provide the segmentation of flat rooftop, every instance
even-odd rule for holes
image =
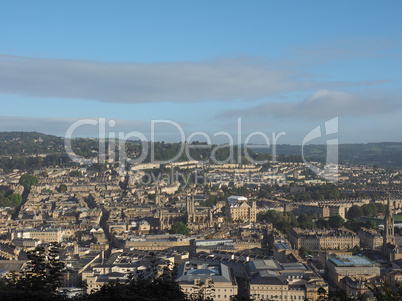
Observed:
[[[292,250],[291,249],[286,243],[276,243],[274,244],[275,246],[278,250],[283,249],[288,249]]]
[[[377,264],[366,257],[362,256],[334,256],[329,258],[331,261],[338,266],[370,266],[375,265]]]
[[[223,264],[219,263],[208,263],[196,261],[188,261],[183,263],[179,266],[178,275],[177,281],[181,283],[194,283],[194,279],[198,278],[202,281],[205,281],[207,279],[211,279],[215,282],[231,282],[235,284],[236,280],[231,275],[229,267]]]

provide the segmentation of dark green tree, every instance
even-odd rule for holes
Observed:
[[[60,246],[56,243],[50,243],[49,247],[36,247],[35,250],[28,252],[27,257],[28,255],[27,269],[16,273],[13,273],[4,280],[0,286],[2,289],[3,296],[7,296],[7,299],[12,300],[56,300],[59,298],[57,290],[61,285],[62,275],[62,271],[65,265],[59,259],[58,250]]]
[[[21,195],[13,193],[7,197],[0,200],[0,207],[10,207],[14,208],[19,206],[22,202],[23,200]]]
[[[70,172],[69,175],[71,177],[82,177],[83,175],[81,171],[78,170],[74,170]]]
[[[321,287],[317,290],[318,298],[317,300],[320,301],[328,300],[326,299],[327,297],[327,291],[322,287]]]
[[[19,180],[19,183],[23,186],[25,191],[30,191],[31,187],[38,184],[38,179],[36,176],[29,174],[23,174]]]
[[[189,235],[190,231],[186,224],[182,222],[177,222],[173,224],[172,229],[172,233],[174,234],[178,234]]]
[[[362,215],[363,217],[363,212],[362,208],[356,205],[353,205],[348,211],[348,217],[349,219],[360,218]]]
[[[59,189],[58,188],[59,192],[61,192],[62,193],[67,191],[67,186],[64,184],[60,184]]]
[[[184,301],[189,300],[181,289],[178,283],[173,280],[177,273],[171,271],[167,268],[165,268],[160,276],[153,274],[150,278],[140,274],[137,278],[131,277],[128,281],[124,282],[115,281],[104,285],[99,291],[92,293],[84,299],[90,301],[94,300],[98,301],[107,300],[128,300],[151,301],[172,301],[170,300]]]
[[[333,215],[335,216],[331,216],[328,221],[331,228],[339,228],[343,226],[345,222],[345,221],[342,217],[338,215]]]
[[[369,220],[365,222],[365,227],[371,229],[378,229],[376,222],[373,220]]]
[[[316,226],[321,229],[329,228],[329,224],[328,220],[325,219],[321,217],[319,218],[315,221]]]
[[[316,228],[316,224],[312,221],[312,217],[309,215],[305,214],[301,214],[297,219],[298,222],[300,227],[305,229],[308,228]]]
[[[397,285],[396,290],[392,289],[387,282],[383,282],[379,285],[369,285],[368,287],[374,296],[376,300],[381,301],[391,301],[402,300],[402,288],[401,284]]]
[[[352,254],[355,255],[359,254],[360,252],[361,251],[359,246],[357,245],[355,246],[354,246],[352,250]]]
[[[303,246],[299,249],[299,254],[304,257],[308,255],[309,255],[309,250]]]

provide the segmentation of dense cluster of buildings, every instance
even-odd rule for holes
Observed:
[[[320,179],[311,179],[302,173],[305,167],[300,163],[275,163],[268,174],[258,165],[243,166],[236,164],[210,165],[206,173],[216,173],[206,178],[211,179],[202,185],[164,181],[148,184],[139,184],[141,178],[148,173],[152,174],[162,165],[154,163],[131,166],[130,173],[122,177],[111,165],[101,172],[76,167],[34,171],[40,181],[31,190],[21,207],[15,212],[10,208],[0,208],[0,269],[3,276],[9,271],[23,269],[27,259],[27,252],[39,246],[47,247],[52,241],[60,244],[60,258],[65,264],[63,287],[70,290],[82,281],[87,284],[87,291],[97,290],[106,283],[118,279],[123,280],[140,275],[145,277],[176,265],[178,269],[176,280],[187,295],[194,296],[200,293],[215,300],[230,300],[231,296],[241,293],[254,299],[271,300],[317,300],[322,289],[326,292],[342,288],[350,295],[370,294],[366,286],[386,278],[395,286],[402,277],[402,270],[396,269],[402,256],[394,230],[394,214],[400,207],[399,198],[376,200],[388,205],[383,221],[384,236],[376,229],[361,228],[357,233],[345,228],[329,229],[308,229],[294,228],[288,233],[279,233],[272,224],[258,221],[258,212],[269,210],[293,212],[297,216],[303,214],[325,219],[336,214],[347,220],[349,209],[354,205],[361,206],[374,201],[369,198],[356,198],[352,200],[312,200],[304,202],[291,202],[291,194],[304,193],[306,185],[319,185],[326,182]],[[17,194],[24,190],[17,182],[22,172],[16,172],[0,175],[2,183]],[[354,182],[359,171],[381,177],[375,170],[341,168],[341,181]],[[195,161],[168,164],[162,167],[188,172],[204,166]],[[278,187],[269,199],[258,194],[261,184]],[[234,189],[246,186],[245,195],[225,195],[229,189]],[[177,224],[185,224],[189,234],[171,233]],[[207,205],[210,197],[220,199],[212,206]],[[357,247],[363,251],[358,255],[352,253]],[[71,171],[79,172],[82,176],[72,176]],[[260,177],[249,177],[250,171]],[[300,253],[303,248],[308,254]]]

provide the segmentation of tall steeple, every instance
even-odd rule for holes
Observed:
[[[395,244],[394,229],[394,221],[392,207],[390,199],[390,195],[388,191],[387,208],[384,219],[384,230],[383,241],[384,253],[386,256],[387,250],[386,252],[388,244]]]

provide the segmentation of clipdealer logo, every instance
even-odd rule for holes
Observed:
[[[199,161],[200,164],[212,163],[216,164],[237,163],[242,164],[243,155],[249,164],[263,164],[268,163],[268,160],[257,161],[251,157],[248,150],[251,145],[250,140],[254,137],[259,137],[263,139],[266,144],[260,145],[252,145],[253,149],[264,148],[272,148],[272,156],[274,163],[276,159],[276,148],[279,138],[287,134],[283,131],[278,133],[272,132],[271,139],[266,133],[259,131],[255,131],[247,135],[243,142],[242,133],[242,122],[241,118],[237,118],[237,133],[236,131],[238,151],[236,161],[234,149],[235,145],[233,136],[229,132],[221,131],[214,133],[213,137],[224,137],[228,143],[215,146],[212,150],[212,141],[210,136],[206,132],[198,131],[192,133],[186,138],[184,130],[177,122],[170,120],[151,120],[150,125],[150,140],[142,133],[138,131],[124,132],[117,132],[112,130],[116,125],[116,121],[112,120],[106,121],[106,118],[101,117],[94,119],[82,119],[77,121],[70,125],[65,135],[65,150],[72,161],[80,164],[87,165],[97,163],[116,162],[116,146],[118,146],[118,159],[119,171],[123,176],[126,164],[139,164],[144,162],[149,154],[150,162],[152,163],[156,162],[154,145],[156,126],[159,125],[175,127],[180,135],[180,149],[174,157],[165,161],[157,161],[161,164],[171,163],[177,161],[184,152],[188,161],[195,161],[190,154],[190,149],[203,149],[207,148],[211,149],[211,157],[204,161]],[[338,177],[338,139],[333,139],[327,140],[327,160],[324,170],[310,163],[305,159],[304,152],[304,146],[312,140],[322,137],[321,127],[317,126],[304,137],[301,150],[303,161],[307,167],[320,176],[328,180],[336,182]],[[80,157],[73,151],[72,144],[73,134],[79,127],[90,125],[98,128],[99,146],[98,157],[87,159]],[[129,138],[141,141],[142,151],[140,156],[134,159],[127,156],[126,151],[126,142]],[[338,133],[338,116],[325,122],[325,134],[330,135]],[[223,160],[219,160],[216,155],[218,151],[223,148],[229,148],[229,156]],[[191,145],[189,142],[196,137],[201,137],[206,140],[206,144]],[[106,150],[106,140],[108,143],[108,150]]]
[[[318,175],[330,181],[334,182],[338,182],[338,157],[339,159],[338,150],[338,145],[339,143],[338,138],[326,139],[326,162],[324,168],[321,168],[315,165],[309,163],[305,158],[304,152],[304,148],[307,143],[319,138],[323,137],[323,133],[321,130],[321,126],[317,126],[307,134],[303,140],[302,145],[302,155],[303,161],[308,168]],[[338,116],[325,122],[324,129],[325,127],[325,136],[332,136],[338,133]]]

